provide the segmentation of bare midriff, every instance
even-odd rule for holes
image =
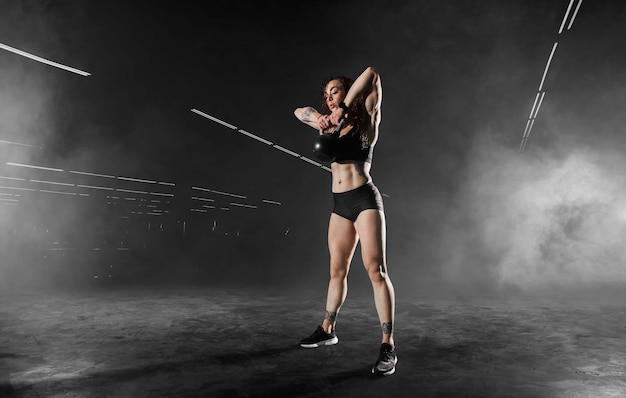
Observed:
[[[337,193],[346,192],[359,187],[367,183],[371,180],[370,172],[371,164],[367,162],[359,161],[343,161],[339,162],[332,162],[331,166],[332,176],[332,192]]]

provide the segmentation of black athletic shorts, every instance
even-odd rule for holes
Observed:
[[[376,186],[371,181],[366,184],[352,190],[340,193],[333,193],[334,203],[333,213],[337,214],[354,222],[362,211],[368,209],[373,209],[384,210],[382,196]]]

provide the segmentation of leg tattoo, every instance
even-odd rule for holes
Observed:
[[[381,326],[381,327],[383,334],[385,334],[389,335],[392,333],[393,327],[392,323],[390,322],[388,323],[383,323]]]
[[[325,315],[325,319],[327,319],[331,322],[335,322],[337,317],[337,312],[330,312],[327,310],[326,309]]]

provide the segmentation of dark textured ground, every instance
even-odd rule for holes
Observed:
[[[626,305],[619,303],[560,302],[537,299],[460,299],[426,298],[397,301],[396,337],[399,360],[395,376],[374,379],[369,372],[378,350],[379,331],[371,296],[358,292],[350,296],[340,315],[339,345],[315,349],[301,349],[296,342],[313,331],[320,319],[324,292],[302,292],[285,295],[259,289],[172,288],[166,289],[116,289],[86,292],[39,292],[5,293],[0,296],[0,396],[5,397],[363,397],[626,397]]]

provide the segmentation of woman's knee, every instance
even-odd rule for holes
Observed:
[[[367,265],[366,266],[367,271],[369,277],[372,282],[380,282],[384,281],[387,276],[387,272],[385,264],[381,261],[374,261]]]

